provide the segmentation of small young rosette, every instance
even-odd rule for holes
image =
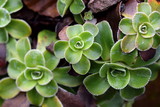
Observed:
[[[0,3],[0,43],[7,43],[8,41],[8,33],[13,37],[17,39],[24,37],[26,37],[30,35],[31,33],[31,29],[29,25],[24,21],[19,19],[13,19],[11,18],[11,14],[18,11],[19,10],[23,7],[23,5],[21,1],[22,0],[1,0]]]
[[[136,48],[141,51],[145,51],[151,48],[156,48],[159,46],[160,42],[160,36],[157,31],[158,30],[160,29],[160,14],[158,11],[154,11],[152,12],[151,6],[147,3],[139,3],[137,7],[137,11],[134,16],[133,19],[128,18],[124,18],[120,21],[119,26],[120,29],[125,35],[121,43],[121,48],[125,53],[129,53],[131,52]]]
[[[66,31],[67,36],[69,40],[70,41],[65,41],[61,40],[56,42],[54,46],[54,52],[56,57],[60,58],[64,58],[71,64],[72,64],[73,69],[79,74],[83,75],[87,73],[89,71],[90,67],[90,62],[88,59],[92,60],[96,60],[97,59],[101,56],[102,50],[102,49],[101,45],[95,42],[94,43],[94,38],[97,34],[98,32],[98,28],[93,24],[89,23],[85,23],[82,27],[82,25],[76,25],[68,27]]]

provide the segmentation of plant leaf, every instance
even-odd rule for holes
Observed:
[[[26,54],[31,48],[30,42],[28,38],[23,38],[19,40],[18,39],[16,46],[16,50],[18,54],[20,60],[23,61],[24,61],[24,57]]]
[[[107,21],[103,21],[99,23],[98,22],[97,26],[99,30],[99,32],[97,36],[95,38],[95,42],[97,42],[101,45],[103,49],[102,54],[101,56],[103,60],[109,60],[110,58],[110,52],[111,48],[114,44],[113,36],[111,28],[108,22]]]
[[[75,87],[81,84],[83,79],[83,77],[82,76],[78,76],[76,77],[68,74],[69,69],[70,71],[70,66],[66,67],[62,67],[54,69],[53,72],[54,76],[54,80],[59,84],[69,87]]]
[[[23,7],[23,5],[21,1],[22,0],[13,0],[15,1],[11,0],[7,0],[6,4],[4,6],[5,10],[6,9],[11,13],[17,12],[19,10]]]
[[[15,97],[17,94],[18,96],[18,94],[20,91],[17,87],[15,83],[15,80],[12,79],[8,77],[6,78],[4,78],[0,80],[0,97],[4,99],[9,99]]]
[[[43,104],[42,107],[52,107],[54,105],[56,107],[63,107],[62,103],[61,102],[58,98],[57,96],[53,96],[55,97],[47,98],[45,99]]]
[[[92,74],[86,77],[83,82],[87,90],[92,94],[97,96],[98,95],[104,94],[109,88],[110,86],[108,83],[107,79],[105,78],[101,78],[98,73],[94,73],[96,74]]]
[[[148,4],[150,3],[142,2],[144,3],[139,3],[137,7],[137,11],[140,12],[142,12],[146,14],[146,15],[150,15],[150,14],[152,11],[152,9],[150,5]]]
[[[25,56],[24,61],[27,67],[36,67],[38,65],[44,66],[45,64],[45,60],[43,55],[39,50],[33,49],[29,51],[28,51]]]
[[[20,61],[16,59],[11,59],[9,63],[9,65],[7,69],[9,77],[14,78],[12,79],[16,79],[21,73],[22,72],[26,69],[25,65]]]
[[[73,0],[73,1],[70,6],[70,11],[74,14],[80,14],[85,8],[85,3],[84,5],[83,0]],[[78,8],[77,9],[77,7],[78,7]]]
[[[11,36],[17,39],[24,38],[22,37],[27,37],[31,35],[31,29],[29,25],[23,20],[17,19],[12,19],[10,23],[6,26],[6,29]]]
[[[45,85],[37,85],[36,88],[37,91],[41,96],[46,97],[51,97],[53,96],[57,93],[58,89],[58,85],[57,84],[53,79],[49,84]]]
[[[155,34],[153,38],[153,43],[152,48],[156,49],[156,47],[157,49],[160,44],[160,36],[157,34]]]
[[[79,24],[84,24],[84,20],[81,14],[75,14],[77,15],[72,15],[74,16],[74,20]]]
[[[147,68],[142,67],[138,67],[140,68],[137,68],[129,70],[130,74],[130,80],[129,85],[134,88],[141,88],[145,86],[149,81],[151,76],[151,70]]]
[[[88,72],[90,68],[90,61],[84,56],[82,56],[79,62],[75,64],[72,65],[72,66],[76,73],[77,73],[81,75],[85,75],[87,72],[88,74]]]
[[[1,0],[0,3],[0,7],[3,7],[5,5],[8,0]]]
[[[8,33],[5,28],[0,28],[0,43],[7,43],[9,38],[8,35]]]
[[[1,15],[0,20],[0,28],[4,27],[10,23],[11,19],[10,13],[5,9],[4,8],[0,8],[0,17]]]
[[[44,98],[45,97],[43,97],[34,89],[30,90],[32,91],[27,92],[27,98],[30,102],[32,104],[37,106],[41,106],[43,104]]]
[[[152,12],[149,16],[150,22],[154,29],[156,30],[160,29],[160,13],[156,11]]]

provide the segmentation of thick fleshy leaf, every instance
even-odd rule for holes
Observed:
[[[34,81],[41,79],[43,76],[44,75],[43,71],[42,71],[38,68],[37,67],[33,68],[30,68],[28,66],[24,72],[24,75],[27,80],[36,80]]]
[[[57,96],[53,96],[55,97],[47,98],[45,99],[43,104],[42,107],[52,107],[54,105],[56,107],[63,107],[62,103],[61,102],[58,98]]]
[[[5,5],[8,0],[1,0],[0,3],[0,7],[3,7]]]
[[[53,79],[49,84],[45,85],[38,85],[37,84],[36,89],[41,96],[46,97],[51,97],[53,96],[57,93],[58,89],[58,85],[57,84]]]
[[[149,18],[148,17],[145,13],[139,12],[137,12],[134,16],[132,21],[133,27],[136,32],[138,32],[139,28],[139,26],[145,22],[149,22]]]
[[[83,75],[85,75],[87,72],[88,74],[88,72],[90,68],[90,61],[84,56],[82,56],[82,57],[78,63],[72,65],[72,66],[76,73]]]
[[[152,48],[156,49],[156,47],[157,49],[160,44],[160,36],[157,34],[155,34],[153,38],[153,43]]]
[[[89,72],[90,73],[98,73],[101,67],[105,62],[106,61],[92,61],[91,59],[90,63],[91,61],[91,66]]]
[[[129,86],[125,87],[124,89],[120,90],[120,94],[123,99],[127,100],[131,101],[129,100],[134,100],[134,98],[135,98],[140,95],[141,95],[145,92],[145,88],[136,89]]]
[[[73,0],[58,0],[57,3],[57,9],[59,13],[61,16],[62,18],[64,16],[68,8],[69,7]],[[63,7],[63,8],[62,9],[62,7]]]
[[[0,97],[4,99],[9,99],[15,97],[20,91],[17,87],[15,83],[15,80],[14,80],[10,78],[2,78],[4,79],[0,80]]]
[[[110,85],[109,86],[108,82],[106,78],[101,78],[98,73],[97,73],[90,75],[85,78],[83,82],[86,88],[91,94],[95,95],[99,95],[103,94],[109,89]]]
[[[101,55],[102,53],[102,49],[101,45],[95,42],[94,42],[90,48],[88,49],[83,51],[83,54],[89,59],[94,60],[98,59]]]
[[[23,74],[22,72],[16,80],[17,87],[22,91],[26,92],[29,91],[34,88],[37,83],[36,81],[28,80],[25,78],[24,73]]]
[[[133,29],[132,20],[128,18],[124,18],[120,21],[119,26],[120,30],[125,34],[130,35],[136,34],[135,30]]]
[[[107,21],[103,21],[99,23],[98,22],[97,26],[99,30],[99,32],[97,36],[95,38],[95,42],[97,42],[101,45],[103,49],[102,54],[101,56],[103,60],[109,60],[110,58],[110,50],[114,43],[112,31],[110,26],[108,22]]]
[[[54,53],[56,57],[60,58],[64,58],[65,56],[65,51],[68,47],[68,41],[57,41],[56,43],[55,41],[54,48]]]
[[[11,13],[17,12],[19,10],[23,7],[22,1],[20,0],[7,0],[7,2],[4,6],[5,10],[6,9]]]
[[[47,46],[53,42],[57,41],[56,40],[56,33],[48,30],[44,30],[40,32],[39,31],[38,38],[37,49],[38,49],[43,52],[46,50],[46,46]]]
[[[150,5],[148,4],[150,3],[142,2],[144,3],[139,3],[137,7],[137,11],[140,12],[142,12],[146,14],[147,15],[149,15],[150,14],[152,10]]]
[[[147,68],[142,67],[140,68],[136,68],[129,71],[130,73],[130,80],[129,85],[134,88],[141,88],[145,86],[149,81],[151,76],[151,70]]]
[[[26,54],[31,48],[30,42],[28,38],[23,38],[19,40],[18,41],[16,45],[16,50],[21,61],[24,61],[24,57]]]
[[[44,98],[45,97],[43,97],[34,89],[30,90],[32,91],[27,92],[27,98],[30,102],[32,104],[37,106],[41,106],[43,104]]]
[[[88,22],[83,25],[84,29],[84,31],[87,31],[91,33],[94,37],[98,34],[99,30],[97,26],[91,23]]]
[[[79,35],[79,36],[82,40],[83,42],[84,40],[84,45],[83,50],[85,50],[91,47],[93,43],[94,39],[93,35],[91,33],[87,32],[84,32]]]
[[[37,67],[35,66],[40,65],[44,66],[45,64],[45,59],[43,55],[39,50],[33,49],[29,51],[28,51],[25,56],[24,61],[27,67]]]
[[[154,36],[156,32],[155,31],[151,24],[147,22],[145,23],[143,23],[143,24],[139,26],[139,35],[140,35],[144,38],[150,38]]]
[[[84,46],[84,42],[81,38],[77,36],[78,37],[74,37],[70,39],[69,43],[69,47],[74,51],[82,50]]]
[[[78,76],[76,77],[68,74],[69,69],[70,71],[70,66],[66,67],[63,67],[54,69],[53,72],[54,76],[54,80],[59,84],[69,87],[75,87],[81,84],[83,79],[83,77],[82,76]]]
[[[82,15],[80,14],[75,14],[77,15],[72,15],[74,16],[74,20],[79,24],[84,24],[84,20]]]
[[[8,74],[11,78],[16,79],[21,73],[22,72],[26,69],[25,65],[20,61],[16,59],[11,59],[9,63],[9,65],[7,69],[8,73]]]
[[[70,39],[73,37],[77,36],[83,32],[84,30],[83,26],[79,24],[76,25],[70,26],[69,26],[66,31],[67,37]]]
[[[80,14],[85,8],[85,3],[84,5],[83,0],[73,0],[73,1],[70,6],[70,11],[74,14]],[[78,8],[77,9],[77,7],[78,7]]]
[[[53,54],[46,50],[43,54],[44,54],[45,62],[46,67],[51,70],[52,70],[57,67],[57,66],[59,63],[60,59],[54,56]]]
[[[132,52],[136,47],[135,46],[136,35],[128,35],[124,37],[121,42],[121,48],[123,52],[128,53]]]
[[[125,71],[123,68],[123,70],[119,69],[121,70],[118,69],[114,69],[116,70],[108,71],[107,74],[108,83],[115,89],[121,89],[125,88],[128,84],[130,80],[130,74],[128,70]]]
[[[21,38],[30,36],[31,32],[31,28],[30,27],[25,21],[18,19],[12,19],[10,23],[6,26],[6,29],[11,36],[17,39],[20,39]]]
[[[65,52],[65,59],[71,64],[75,64],[79,62],[82,56],[83,51],[76,51],[76,52],[71,49],[72,48],[68,48]]]
[[[151,48],[153,44],[153,38],[144,38],[140,35],[137,35],[136,40],[136,48],[141,51],[145,51]]]
[[[158,63],[154,63],[154,64],[148,66],[148,68],[152,71],[150,81],[155,81],[153,80],[157,79],[159,73],[160,67],[159,61]]]
[[[138,54],[137,50],[135,50],[132,52],[128,54],[123,52],[122,51],[120,46],[121,42],[121,40],[120,40],[116,43],[115,43],[111,50],[111,55],[110,53],[111,58],[111,62],[115,63],[116,62],[122,62],[128,65],[133,65],[135,63],[136,59],[136,58],[138,55]]]
[[[152,25],[155,30],[156,30],[160,29],[160,13],[156,11],[155,11],[151,13],[149,17],[151,25]]]
[[[10,13],[5,9],[4,8],[0,8],[0,28],[4,27],[10,23],[11,19]]]
[[[9,38],[8,35],[8,33],[5,28],[0,28],[0,43],[7,43]]]

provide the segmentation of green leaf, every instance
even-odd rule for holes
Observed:
[[[70,39],[73,37],[77,36],[83,32],[84,30],[83,26],[79,24],[76,25],[70,26],[69,26],[66,31],[67,37]]]
[[[77,36],[78,37],[74,37],[70,39],[69,43],[69,47],[74,51],[82,50],[84,46],[84,42],[81,38]]]
[[[156,30],[160,29],[160,13],[156,11],[152,12],[149,16],[150,22],[154,29]]]
[[[85,8],[85,3],[84,5],[83,0],[73,0],[73,1],[70,6],[70,11],[74,14],[80,14]],[[77,9],[77,7],[78,7],[78,8]]]
[[[0,97],[4,99],[9,99],[15,97],[17,94],[18,96],[18,94],[20,91],[17,87],[15,83],[15,80],[12,79],[8,77],[6,78],[4,78],[0,80]]]
[[[160,36],[157,34],[155,34],[153,38],[153,43],[152,48],[156,49],[156,47],[157,49],[160,44]]]
[[[150,14],[152,10],[150,5],[148,4],[150,3],[142,2],[144,3],[139,3],[137,7],[137,11],[140,12],[142,12],[146,14],[146,15],[150,15]]]
[[[133,100],[138,96],[142,95],[145,91],[145,88],[135,89],[129,86],[125,87],[124,89],[120,90],[120,94],[122,98],[129,101]]]
[[[17,12],[19,10],[23,7],[23,5],[21,1],[22,0],[7,0],[7,2],[4,6],[5,10],[6,9],[11,13]]]
[[[110,58],[110,52],[111,48],[114,44],[113,36],[111,28],[108,22],[107,21],[103,21],[99,23],[98,22],[97,26],[99,30],[99,32],[97,36],[95,38],[95,42],[97,42],[101,45],[103,49],[102,54],[101,56],[103,60],[109,60]]]
[[[121,48],[123,52],[128,53],[132,52],[136,47],[135,46],[136,35],[127,35],[122,39],[121,44]]]
[[[132,52],[128,54],[129,53],[126,53],[122,52],[120,45],[121,44],[121,40],[119,40],[119,41],[115,43],[111,50],[111,55],[110,53],[111,61],[111,62],[115,63],[116,62],[122,62],[128,65],[133,65],[135,63],[136,59],[136,58],[138,55],[138,54],[137,50],[135,50]]]
[[[24,73],[21,73],[16,80],[17,87],[22,91],[26,92],[29,91],[34,88],[37,83],[36,81],[28,80],[25,78]]]
[[[35,66],[40,65],[44,66],[45,64],[45,60],[43,55],[39,50],[33,49],[29,51],[28,51],[26,55],[25,56],[24,61],[27,67],[37,67]]]
[[[110,85],[109,86],[108,82],[106,78],[101,78],[98,73],[97,73],[90,75],[85,78],[83,82],[86,88],[92,95],[97,95],[95,96],[99,95],[102,95],[103,94],[109,89]]]
[[[56,33],[49,30],[41,30],[43,31],[39,32],[38,37],[37,49],[38,49],[43,52],[46,50],[46,46],[50,45],[51,43],[56,41]]]
[[[42,78],[44,74],[43,71],[41,71],[38,67],[32,68],[27,67],[25,71],[24,70],[24,75],[27,80],[36,80],[34,81],[41,79]]]
[[[22,72],[26,69],[25,65],[20,61],[14,58],[15,59],[11,59],[9,63],[8,68],[7,67],[8,74],[11,78],[16,79],[21,73]]]
[[[105,62],[103,61],[92,61],[91,59],[90,63],[91,61],[91,66],[89,72],[90,73],[98,73],[101,67]]]
[[[90,48],[88,49],[83,51],[83,54],[89,59],[94,60],[98,59],[101,55],[102,53],[102,49],[101,45],[95,42],[94,42]]]
[[[128,35],[132,35],[136,34],[135,30],[133,29],[132,20],[128,18],[124,18],[120,21],[119,26],[119,28],[123,33]]]
[[[138,32],[139,28],[139,26],[145,22],[149,22],[149,19],[146,14],[141,12],[137,12],[134,16],[132,21],[134,30],[137,32]]]
[[[134,88],[141,88],[145,86],[149,81],[151,76],[151,70],[147,68],[143,67],[138,67],[140,68],[137,68],[129,70],[130,74],[130,80],[129,85]]]
[[[6,29],[11,36],[17,39],[24,38],[22,37],[27,37],[31,35],[31,29],[29,25],[23,20],[17,19],[12,19],[10,23],[6,26]]]
[[[82,26],[84,27],[84,31],[90,32],[94,37],[97,36],[97,35],[99,31],[98,27],[91,23],[87,22]]]
[[[76,14],[78,15],[72,15],[74,16],[74,20],[79,24],[84,24],[84,20],[81,14]]]
[[[81,84],[83,79],[83,77],[81,76],[75,76],[77,77],[68,74],[69,69],[70,71],[70,66],[66,67],[63,67],[57,68],[53,70],[54,78],[55,81],[59,84],[69,87],[75,87]]]
[[[92,45],[94,40],[94,38],[92,34],[88,32],[84,32],[79,35],[79,36],[82,40],[83,42],[84,40],[84,45],[83,50],[89,49]]]
[[[1,0],[0,3],[0,7],[3,7],[5,5],[8,0]]]
[[[64,16],[68,8],[72,2],[74,0],[58,0],[57,3],[57,8],[58,12],[61,16],[62,18]],[[62,7],[63,7],[63,8],[62,9]]]
[[[44,54],[45,62],[46,67],[51,70],[55,69],[59,63],[60,59],[54,56],[53,54],[46,50],[43,54]]]
[[[7,43],[9,38],[8,35],[8,33],[5,28],[0,28],[0,43]]]
[[[56,107],[63,107],[62,103],[61,102],[58,98],[57,96],[53,96],[55,97],[47,98],[45,99],[43,104],[42,107],[52,107],[54,105]]]
[[[68,48],[65,52],[65,57],[66,61],[70,63],[71,64],[75,64],[79,62],[82,56],[83,51],[78,51],[74,52],[71,48]]]
[[[155,81],[153,80],[157,79],[159,73],[160,67],[159,61],[158,63],[154,63],[154,64],[148,66],[148,67],[151,71],[152,72],[151,75],[150,81]]]
[[[136,48],[141,51],[145,51],[151,48],[153,44],[153,38],[144,38],[140,35],[137,35],[136,40]]]
[[[31,48],[30,42],[28,38],[23,38],[19,40],[18,39],[16,46],[16,50],[18,54],[20,60],[23,61],[24,61],[24,57],[26,54]]]
[[[11,19],[10,13],[5,9],[4,8],[0,8],[0,28],[4,27],[10,23]]]
[[[112,71],[108,71],[107,74],[108,83],[115,89],[121,89],[125,88],[128,84],[130,80],[130,72],[128,70],[122,69],[113,69]]]
[[[68,41],[60,41],[62,40],[55,42],[54,47],[54,53],[57,58],[64,58],[65,56],[65,51],[68,47]]]
[[[80,74],[81,75],[85,75],[87,72],[88,74],[88,72],[90,68],[90,61],[84,56],[82,56],[82,57],[78,63],[72,65],[72,66],[76,73]]]
[[[100,77],[104,78],[107,77],[107,73],[110,69],[109,65],[110,66],[108,63],[104,63],[106,64],[103,64],[99,70],[99,73]]]
[[[57,84],[53,79],[49,84],[45,85],[37,85],[36,88],[37,91],[41,96],[46,97],[51,97],[53,96],[57,93],[58,89],[58,85]]]
[[[37,92],[35,89],[30,90],[32,91],[27,92],[27,98],[30,102],[32,104],[37,106],[41,106],[43,104],[44,98],[45,97],[43,97],[38,93]]]

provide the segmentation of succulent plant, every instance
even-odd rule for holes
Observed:
[[[8,33],[13,37],[17,39],[24,37],[26,37],[30,35],[31,33],[31,29],[29,25],[24,21],[19,19],[13,19],[11,18],[11,14],[18,11],[19,10],[23,7],[23,5],[21,1],[22,0],[1,0],[0,5],[0,36],[1,34],[0,39],[0,43],[7,43],[8,41]]]
[[[54,46],[54,52],[56,57],[60,58],[64,58],[71,64],[72,64],[73,69],[78,73],[83,75],[87,73],[89,71],[90,67],[90,62],[88,59],[92,60],[96,60],[97,59],[101,56],[102,50],[102,49],[101,45],[95,42],[94,43],[94,38],[97,34],[98,32],[98,28],[93,24],[89,23],[85,23],[82,27],[82,25],[79,25],[69,26],[66,31],[67,36],[69,40],[67,41],[61,40],[56,42]]]
[[[92,15],[92,11],[87,11],[89,12],[85,12],[84,15],[84,20],[91,20],[95,17]]]
[[[119,26],[120,29],[125,35],[121,43],[121,48],[125,53],[129,53],[131,52],[136,48],[141,51],[145,51],[151,48],[156,48],[159,46],[160,42],[159,43],[160,37],[160,36],[157,31],[158,30],[160,29],[160,14],[158,11],[154,11],[152,12],[151,6],[147,3],[139,3],[137,7],[137,11],[134,16],[133,19],[128,18],[124,18],[120,21]]]
[[[68,8],[70,9],[71,13],[75,14],[79,14],[85,9],[85,5],[83,1],[84,0],[58,0],[57,3],[57,9],[59,13],[62,17],[64,16]]]

